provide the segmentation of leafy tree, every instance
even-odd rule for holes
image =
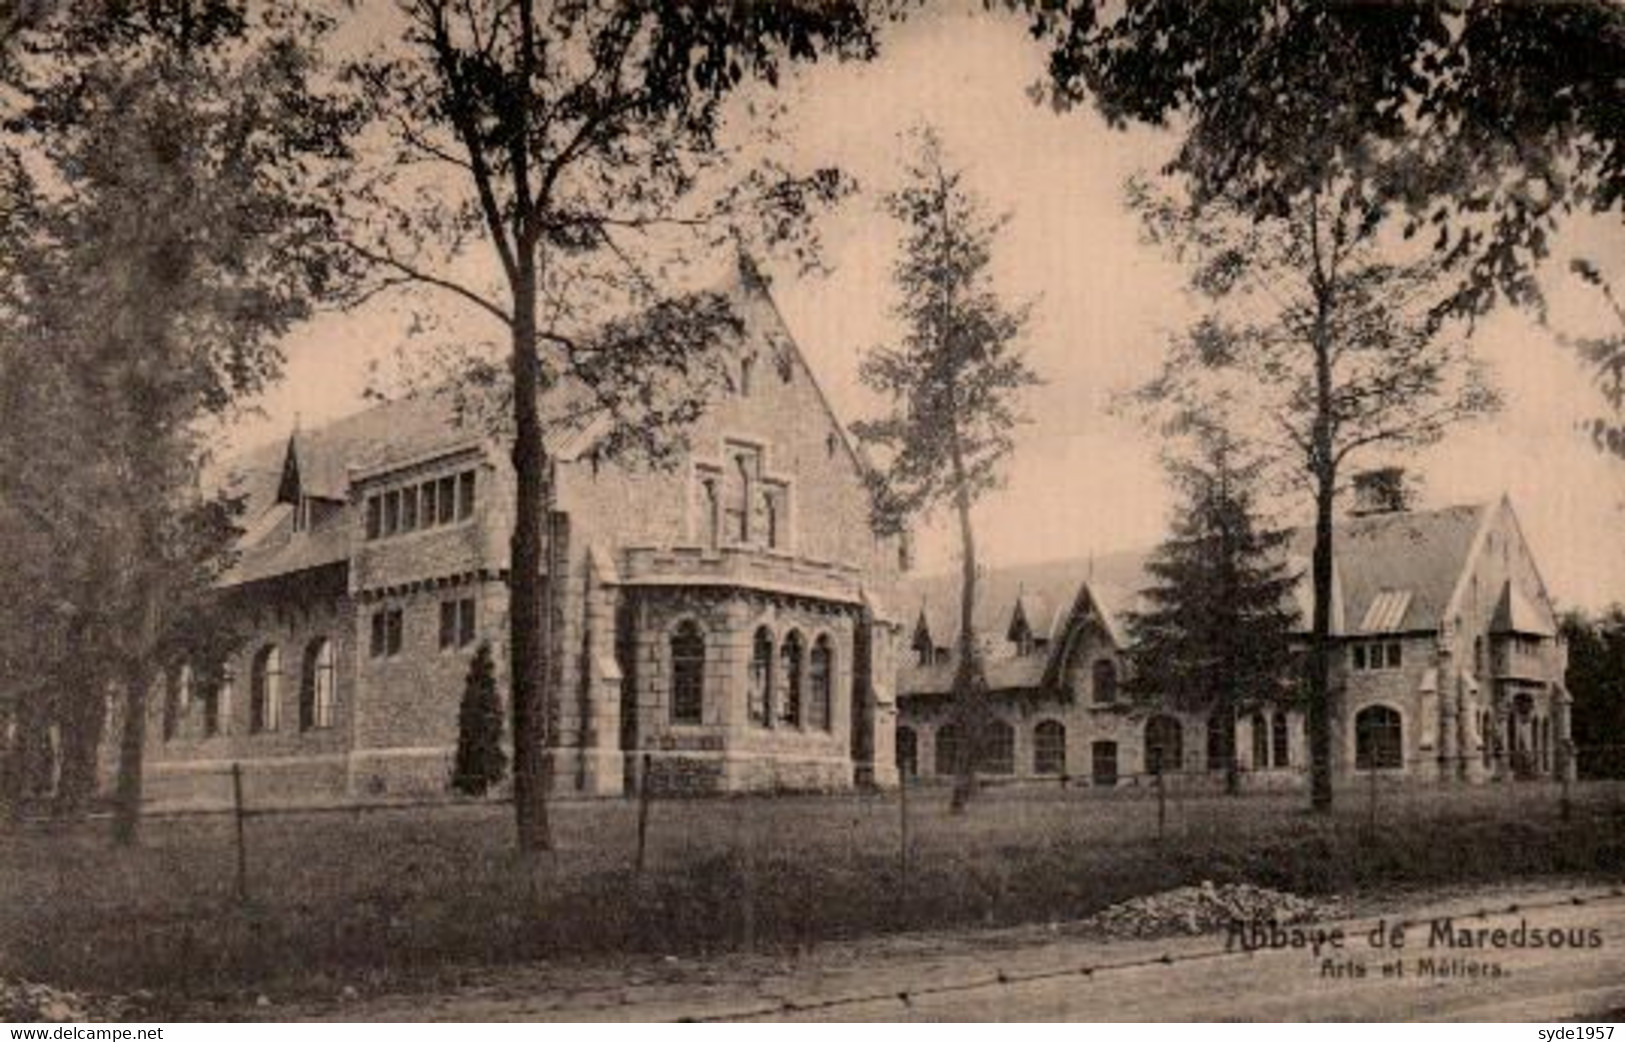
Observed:
[[[556,675],[557,600],[545,597],[543,575],[559,573],[544,533],[555,503],[543,422],[580,422],[587,414],[606,418],[611,445],[665,457],[701,404],[715,349],[740,329],[725,294],[681,291],[670,277],[693,250],[708,251],[751,230],[781,241],[806,230],[815,205],[843,191],[843,181],[829,170],[798,178],[773,165],[736,177],[720,133],[724,100],[751,79],[775,84],[783,62],[871,53],[868,23],[859,4],[767,0],[750,4],[696,4],[627,0],[411,0],[400,5],[402,36],[349,72],[393,146],[351,197],[353,221],[347,243],[377,274],[372,291],[401,286],[441,289],[495,323],[505,342],[504,367],[474,366],[468,384],[493,387],[505,411],[517,492],[509,574],[514,794],[518,843],[525,852],[550,845],[545,799]],[[562,386],[570,403],[562,414],[542,414]]]
[[[1290,533],[1264,526],[1257,513],[1253,488],[1263,468],[1260,462],[1243,460],[1231,437],[1220,428],[1201,430],[1199,457],[1193,462],[1171,462],[1172,477],[1184,496],[1168,538],[1159,546],[1147,567],[1153,584],[1141,592],[1147,607],[1129,614],[1126,623],[1130,639],[1128,689],[1139,696],[1209,713],[1223,720],[1229,745],[1225,784],[1232,793],[1239,789],[1235,750],[1235,721],[1247,709],[1286,701],[1300,670],[1292,643],[1299,620],[1292,594],[1299,577],[1289,572],[1284,550]]]
[[[502,780],[507,768],[507,760],[501,744],[503,721],[489,644],[482,641],[471,661],[459,713],[459,734],[452,783],[457,792],[480,797]]]
[[[983,203],[963,184],[963,173],[949,165],[936,133],[922,130],[917,153],[907,169],[907,185],[885,197],[887,211],[905,227],[902,252],[892,271],[898,297],[892,313],[907,327],[901,342],[869,351],[860,371],[864,384],[889,398],[893,410],[884,417],[854,424],[854,434],[883,453],[884,468],[872,474],[878,526],[895,531],[907,518],[924,515],[943,504],[952,507],[957,523],[961,558],[960,625],[952,701],[962,736],[953,806],[962,810],[974,783],[974,768],[981,751],[986,682],[981,646],[974,625],[978,563],[971,507],[999,482],[1001,465],[1013,450],[1012,430],[1022,419],[1018,410],[1022,392],[1039,382],[1019,351],[1030,307],[1006,305],[993,290],[989,266],[996,236],[1009,218],[986,216]]]
[[[1560,631],[1568,646],[1569,662],[1566,683],[1573,697],[1572,736],[1578,751],[1578,768],[1582,776],[1625,778],[1625,609],[1615,606],[1594,619],[1580,612],[1567,613],[1560,621]]]
[[[345,274],[340,259],[326,250],[325,211],[307,191],[317,169],[343,157],[349,123],[314,89],[316,44],[329,26],[323,20],[280,8],[256,19],[236,0],[174,0],[150,4],[63,3],[25,24],[7,66],[4,149],[13,227],[1,259],[9,402],[43,386],[57,396],[50,404],[7,415],[0,490],[39,524],[69,579],[49,587],[63,617],[69,682],[56,684],[58,721],[84,721],[72,765],[89,766],[110,682],[121,688],[124,705],[113,834],[124,844],[137,839],[149,699],[161,669],[189,647],[235,535],[235,502],[197,492],[206,425],[226,417],[280,371],[279,339]]]
[[[1386,164],[1392,172],[1373,216],[1397,218],[1406,237],[1429,231],[1433,250],[1455,271],[1455,288],[1436,303],[1440,313],[1480,315],[1502,298],[1544,311],[1539,269],[1562,222],[1576,213],[1615,214],[1625,205],[1625,122],[1617,70],[1625,63],[1625,7],[1607,0],[1550,4],[1468,0],[1447,4],[1325,4],[1304,0],[1229,5],[1148,0],[1110,6],[1091,0],[1012,0],[1030,14],[1033,33],[1051,42],[1048,83],[1051,99],[1061,107],[1092,101],[1111,123],[1179,124],[1184,142],[1167,171],[1186,180],[1199,200],[1218,193],[1240,201],[1250,213],[1266,215],[1321,187],[1337,172]],[[1607,421],[1601,443],[1625,445],[1625,430]]]
[[[1130,192],[1151,236],[1189,264],[1191,286],[1208,310],[1185,335],[1172,340],[1161,372],[1140,390],[1141,401],[1175,418],[1205,414],[1272,443],[1287,476],[1310,493],[1314,505],[1313,600],[1308,671],[1308,713],[1313,801],[1320,809],[1330,806],[1330,638],[1334,506],[1344,475],[1362,453],[1401,451],[1437,441],[1453,425],[1499,405],[1463,340],[1449,336],[1433,319],[1429,304],[1450,285],[1441,263],[1429,256],[1397,261],[1379,238],[1375,210],[1383,190],[1359,170],[1325,180],[1301,196],[1279,202],[1276,214],[1254,215],[1245,201],[1215,194],[1196,204],[1177,200],[1138,181]]]

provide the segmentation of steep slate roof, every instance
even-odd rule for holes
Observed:
[[[1357,620],[1352,632],[1400,632],[1435,629],[1440,623],[1491,504],[1473,504],[1425,511],[1382,514],[1341,520],[1334,525],[1335,591],[1342,598],[1333,609],[1334,632],[1345,632],[1345,620]],[[1020,686],[1032,662],[1042,678],[1046,654],[1010,658],[1010,648],[1000,644],[1019,606],[1037,598],[1056,606],[1049,655],[1061,652],[1060,636],[1085,588],[1092,597],[1115,641],[1124,642],[1124,615],[1139,606],[1142,591],[1151,583],[1146,567],[1151,549],[1001,568],[981,576],[973,621],[988,647],[989,685],[995,689]],[[937,647],[955,648],[958,629],[958,577],[957,573],[908,579],[903,586],[904,612],[915,618],[915,635],[923,625]],[[1295,596],[1307,626],[1312,597],[1311,560],[1314,528],[1307,526],[1292,530],[1286,549],[1289,566],[1301,576]],[[945,692],[953,677],[952,661],[903,669],[898,689],[904,693]],[[1511,619],[1540,615],[1528,606],[1508,609]]]
[[[1344,519],[1335,525],[1334,544],[1343,600],[1343,618],[1354,624],[1367,621],[1373,605],[1384,593],[1408,591],[1410,595],[1402,613],[1382,628],[1385,633],[1435,629],[1441,622],[1490,504],[1470,504],[1425,511],[1380,514]],[[1294,530],[1290,544],[1291,553],[1308,561],[1312,554],[1313,528],[1308,526]]]

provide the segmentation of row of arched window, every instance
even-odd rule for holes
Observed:
[[[305,645],[298,680],[298,726],[301,731],[329,728],[335,724],[337,696],[336,652],[332,640],[324,636],[312,639]],[[272,643],[257,650],[251,659],[249,679],[249,733],[256,734],[280,731],[282,724],[284,669],[281,648]],[[235,687],[234,676],[227,669],[201,700],[204,712],[203,730],[206,737],[223,733]],[[165,738],[175,736],[178,719],[186,715],[194,701],[195,674],[191,666],[184,666],[177,672],[165,722]]]
[[[1146,773],[1172,772],[1184,769],[1183,727],[1176,717],[1158,714],[1148,719],[1144,731],[1144,762]],[[1255,769],[1289,765],[1289,731],[1286,713],[1259,713],[1252,715]],[[1033,727],[1032,771],[1033,775],[1067,774],[1066,726],[1057,720],[1043,720]],[[987,726],[977,764],[979,772],[994,774],[1015,774],[1015,728],[1010,724],[996,719]],[[963,740],[958,726],[950,722],[936,729],[933,767],[938,776],[956,773]],[[900,726],[896,733],[896,763],[907,777],[918,773],[918,734],[912,727]],[[1093,742],[1091,770],[1097,781],[1116,782],[1117,773],[1117,743],[1109,741]],[[1209,768],[1217,769],[1227,763],[1228,731],[1218,717],[1210,719],[1208,731]]]
[[[825,633],[815,637],[809,649],[801,632],[792,629],[779,642],[765,625],[757,630],[753,639],[747,690],[747,709],[750,722],[761,727],[785,726],[829,730],[831,726],[835,662],[832,639]],[[704,631],[695,620],[684,620],[671,635],[671,717],[674,723],[696,724],[704,722],[706,641]]]

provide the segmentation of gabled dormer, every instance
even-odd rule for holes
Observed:
[[[342,508],[345,500],[344,480],[333,476],[334,467],[328,466],[308,438],[296,429],[290,436],[285,454],[275,502],[288,505],[292,511],[292,530],[297,533],[308,531]]]

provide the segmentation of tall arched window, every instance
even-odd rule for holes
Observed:
[[[1356,738],[1356,768],[1364,770],[1377,769],[1395,769],[1403,766],[1402,718],[1399,712],[1388,706],[1369,706],[1358,713],[1355,720]]]
[[[203,728],[205,737],[213,737],[226,732],[226,723],[229,719],[234,686],[234,678],[230,664],[221,664],[205,687],[203,695]]]
[[[280,655],[278,647],[272,645],[261,649],[254,658],[251,673],[250,712],[250,733],[271,732],[277,730],[279,725],[281,676]]]
[[[1098,704],[1111,704],[1117,701],[1118,676],[1115,662],[1108,658],[1100,658],[1093,663],[1092,670],[1093,701]]]
[[[704,636],[699,626],[691,620],[684,620],[670,639],[671,669],[671,717],[674,723],[697,724],[703,721],[705,652]]]
[[[1164,715],[1158,715],[1151,718],[1147,723],[1145,731],[1145,769],[1152,774],[1170,773],[1180,771],[1183,763],[1182,730],[1178,719]]]
[[[754,638],[748,689],[748,714],[751,722],[763,726],[769,723],[772,697],[774,654],[774,639],[772,633],[765,626],[757,630]]]
[[[1252,753],[1252,767],[1255,771],[1269,768],[1269,730],[1267,718],[1261,713],[1256,712],[1251,715],[1250,722]]]
[[[896,761],[900,775],[905,779],[916,777],[918,773],[917,734],[912,728],[903,726],[897,728],[895,737]]]
[[[981,764],[983,770],[990,774],[1003,775],[1013,774],[1015,767],[1015,731],[1011,725],[1001,720],[994,720],[989,723],[986,735]]]
[[[808,672],[808,702],[807,711],[809,726],[828,731],[832,724],[833,668],[832,644],[828,635],[820,635],[816,640],[810,654]]]
[[[934,770],[938,776],[950,777],[957,774],[959,763],[959,755],[961,743],[959,731],[956,725],[949,723],[938,728],[935,737]]]
[[[779,721],[789,726],[800,726],[802,719],[802,703],[804,650],[802,637],[799,632],[793,631],[786,636],[780,650],[783,678],[783,696],[779,704]]]
[[[332,642],[326,638],[317,638],[307,646],[301,680],[300,715],[301,730],[332,727],[335,701],[335,657]]]
[[[1045,720],[1037,724],[1034,730],[1034,774],[1066,774],[1066,730],[1064,724],[1054,720]]]
[[[1278,769],[1290,766],[1290,754],[1288,720],[1286,713],[1282,712],[1275,712],[1272,717],[1272,765]]]

